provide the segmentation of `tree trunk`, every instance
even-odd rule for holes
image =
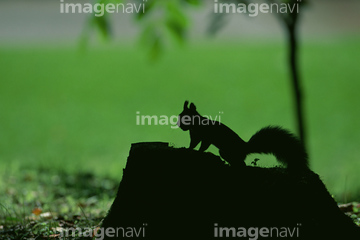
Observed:
[[[291,76],[294,95],[295,106],[297,122],[298,125],[297,128],[299,136],[305,148],[306,145],[306,138],[304,118],[303,103],[303,99],[302,88],[298,68],[298,45],[296,31],[296,19],[292,19],[294,20],[287,23],[287,27],[289,40],[289,60]]]

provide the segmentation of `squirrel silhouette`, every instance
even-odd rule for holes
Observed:
[[[188,108],[189,101],[185,101],[183,111],[179,114],[178,125],[183,131],[189,130],[190,134],[190,144],[189,149],[193,149],[201,142],[199,151],[204,152],[212,144],[218,148],[220,156],[232,166],[239,167],[247,166],[244,161],[247,155],[253,153],[259,153],[272,154],[276,157],[278,161],[287,166],[289,170],[299,171],[308,169],[308,156],[302,143],[297,137],[288,131],[278,126],[270,126],[263,128],[257,132],[246,142],[241,138],[231,129],[218,121],[214,121],[202,116],[197,112],[196,107],[192,102]]]

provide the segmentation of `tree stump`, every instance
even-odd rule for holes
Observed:
[[[202,153],[195,150],[169,147],[167,143],[137,143],[132,145],[116,197],[98,233],[106,239],[136,238],[155,239],[211,239],[215,238],[270,239],[360,239],[359,228],[338,207],[317,174],[309,171],[301,175],[294,175],[286,169],[281,167],[269,168],[262,168],[249,166],[239,169],[230,166],[218,157],[211,153]]]

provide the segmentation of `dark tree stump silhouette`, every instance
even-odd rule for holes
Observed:
[[[202,153],[194,150],[168,147],[168,143],[138,143],[132,145],[130,153],[116,197],[107,216],[102,223],[102,228],[143,228],[145,239],[212,239],[220,227],[248,228],[253,227],[259,229],[263,227],[297,229],[300,239],[360,239],[359,228],[353,223],[351,219],[341,212],[317,174],[310,171],[302,176],[295,176],[291,174],[285,168],[262,168],[248,166],[242,169],[236,169],[224,163],[219,157],[209,153]]]

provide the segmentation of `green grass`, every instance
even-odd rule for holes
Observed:
[[[246,140],[261,127],[272,124],[280,125],[295,131],[292,96],[288,78],[285,48],[279,43],[228,43],[223,44],[193,44],[181,49],[169,50],[158,62],[148,63],[146,54],[139,49],[126,47],[93,48],[82,54],[71,48],[32,47],[14,48],[0,47],[0,200],[10,209],[18,207],[21,201],[24,206],[34,207],[36,198],[47,212],[57,207],[51,177],[60,173],[76,176],[76,172],[93,174],[96,179],[112,179],[112,184],[120,180],[131,143],[142,141],[168,141],[179,147],[187,146],[189,141],[188,133],[165,126],[136,126],[136,112],[146,115],[178,115],[185,99],[195,102],[200,113],[215,116],[222,112],[221,121],[231,127]],[[307,43],[302,46],[301,67],[305,90],[308,133],[308,144],[312,169],[320,175],[336,199],[343,202],[358,199],[360,186],[360,147],[359,109],[360,71],[358,65],[359,48],[358,39],[330,41],[326,43]],[[39,178],[49,170],[44,176],[51,180],[44,180],[47,192],[39,195]],[[16,200],[6,197],[9,190],[16,191]],[[101,202],[105,211],[113,195]],[[33,176],[31,181],[25,181],[27,175]],[[97,192],[92,194],[85,197],[97,196]]]

